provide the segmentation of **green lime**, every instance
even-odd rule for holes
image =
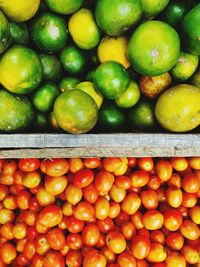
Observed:
[[[49,121],[48,114],[46,113],[41,112],[37,111],[36,111],[34,115],[34,129],[36,129],[36,131],[43,132],[47,130],[48,130],[49,126]]]
[[[114,36],[118,36],[132,27],[135,26],[142,17],[142,8],[140,0],[108,0],[98,0],[96,6],[95,12],[96,18],[96,20],[99,26],[107,35]]]
[[[104,63],[103,63],[96,69],[94,83],[96,89],[107,99],[117,99],[121,94],[125,92],[125,91],[128,87],[130,80],[129,76],[125,68],[119,63],[112,61],[108,61]]]
[[[200,69],[199,67],[191,79],[191,84],[199,88],[200,88]]]
[[[183,0],[185,1],[179,0],[171,0],[167,6],[164,10],[159,16],[159,20],[160,20],[164,21],[172,26],[172,27],[177,28],[184,17],[187,13],[195,4],[196,3],[192,0]]]
[[[138,85],[135,81],[131,81],[128,87],[124,93],[118,98],[116,100],[117,107],[118,106],[122,108],[130,108],[134,106],[139,100],[141,95],[140,89]]]
[[[100,110],[99,111],[99,118],[98,125],[101,131],[103,130],[110,131],[115,131],[124,130],[126,127],[126,116],[124,111],[114,104],[114,103],[110,101],[105,101],[107,102],[104,102]]]
[[[60,60],[65,71],[69,73],[71,75],[79,75],[83,73],[85,69],[87,60],[86,59],[86,54],[81,50],[75,46],[68,46],[70,47],[65,47],[61,52],[60,56]]]
[[[143,12],[144,12],[144,17],[147,18],[152,18],[159,14],[160,13],[165,9],[169,2],[169,0],[141,0]]]
[[[3,87],[12,92],[18,94],[27,94],[31,92],[36,89],[39,85],[42,79],[43,70],[42,69],[42,65],[39,58],[35,52],[31,49],[20,45],[15,45],[6,51],[3,55],[0,60],[0,82],[3,86]]]
[[[73,89],[75,89],[76,85],[81,81],[77,78],[73,77],[65,77],[60,81],[59,86],[59,88],[61,92],[63,92]]]
[[[10,27],[11,39],[13,44],[19,44],[27,46],[29,41],[29,36],[28,29],[25,23],[22,23],[10,22]]]
[[[155,104],[153,101],[142,98],[137,105],[132,108],[129,112],[128,115],[129,124],[131,128],[131,130],[152,131],[158,130],[157,129],[158,125],[155,116]]]
[[[137,72],[143,75],[148,76],[153,76],[160,75],[164,73],[169,71],[176,63],[180,52],[180,41],[179,37],[177,33],[171,26],[166,23],[159,21],[147,21],[140,25],[133,33],[129,42],[128,51],[128,56],[132,66]]]
[[[55,84],[47,82],[37,89],[33,94],[31,98],[33,104],[36,109],[41,112],[46,112],[50,110],[53,106],[55,100],[59,94],[59,90],[57,86]]]
[[[9,132],[22,130],[28,127],[32,121],[34,116],[33,110],[32,106],[30,102],[27,97],[21,96],[17,96],[12,94],[5,90],[1,89],[0,90],[0,100],[1,98],[0,105],[0,131]]]
[[[195,55],[200,55],[200,3],[188,12],[181,23],[180,28],[180,32],[182,37],[183,45],[188,52]]]
[[[89,71],[86,76],[86,81],[89,81],[94,82],[96,69],[93,69]]]
[[[39,57],[42,63],[43,69],[43,79],[48,81],[57,82],[61,79],[62,75],[62,66],[59,60],[54,55],[44,54],[39,54]]]
[[[32,25],[30,33],[31,33],[31,37],[33,42],[40,50],[48,52],[58,52],[62,49],[63,49],[66,44],[68,40],[68,31],[67,29],[65,20],[63,19],[59,16],[55,14],[48,12],[42,14],[35,18]]]
[[[54,106],[54,111],[57,123],[62,129],[70,133],[78,134],[85,133],[91,130],[95,125],[98,119],[98,108],[93,98],[88,94],[83,91],[78,89],[73,89],[75,90],[70,90],[63,93],[56,99]]]
[[[48,6],[53,12],[66,15],[71,14],[75,12],[81,7],[84,2],[84,0],[45,0],[45,1]]]
[[[171,71],[171,73],[174,79],[181,82],[182,81],[184,81],[188,79],[193,75],[197,68],[199,63],[199,59],[198,56],[183,52],[181,52],[176,64]]]
[[[8,48],[10,41],[11,37],[10,32],[10,28],[9,23],[7,19],[4,14],[0,11],[0,53],[2,53]]]

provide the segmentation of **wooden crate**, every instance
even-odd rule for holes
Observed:
[[[200,134],[161,134],[132,133],[128,134],[85,134],[81,135],[59,134],[0,134],[0,158],[24,158],[29,157],[48,158],[63,157],[67,158],[74,157],[111,157],[116,156],[133,157],[143,157],[147,156],[158,157],[183,156],[200,156]]]

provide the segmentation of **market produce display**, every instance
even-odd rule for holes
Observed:
[[[183,158],[149,158],[108,158],[38,159],[0,160],[0,266],[18,267],[22,266],[39,267],[128,267],[199,267],[200,259],[200,208],[199,204],[200,192],[200,157]]]
[[[0,100],[0,132],[65,132],[75,134],[91,132],[99,133],[104,132],[129,132],[133,131],[146,132],[199,132],[200,118],[200,67],[199,63],[200,49],[200,5],[199,0],[69,0],[0,0],[0,89],[3,96]],[[25,112],[24,103],[28,106],[29,112]],[[10,105],[11,98],[17,106]]]

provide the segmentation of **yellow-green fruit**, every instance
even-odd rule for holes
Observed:
[[[200,69],[199,67],[193,76],[191,80],[192,85],[196,86],[196,87],[200,88]]]
[[[140,89],[137,83],[133,81],[131,81],[128,87],[124,93],[115,101],[117,105],[118,106],[122,108],[130,108],[134,106],[139,100],[141,95]]]
[[[128,40],[126,37],[122,36],[118,37],[114,37],[106,36],[101,41],[98,47],[98,57],[100,62],[102,63],[106,61],[115,61],[120,63],[126,68],[128,68],[130,65],[127,54],[128,46]]]
[[[96,91],[92,82],[83,82],[79,83],[76,87],[76,89],[78,89],[82,90],[90,95],[95,101],[98,107],[98,109],[100,108],[103,102],[103,98],[101,94]]]
[[[189,131],[197,127],[200,123],[200,89],[191,85],[186,84],[182,84],[173,87],[164,92],[159,98],[156,105],[155,111],[156,117],[159,123],[166,129],[175,132],[184,132]]]
[[[68,27],[70,33],[74,42],[75,42],[77,46],[83,49],[89,50],[97,46],[100,40],[100,31],[95,21],[94,17],[92,13],[89,9],[82,8],[77,12],[72,15],[69,20]]]
[[[40,4],[40,0],[0,0],[0,8],[8,18],[16,22],[21,22],[26,21],[33,17],[36,13],[38,9]]]

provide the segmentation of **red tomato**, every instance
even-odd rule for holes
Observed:
[[[149,238],[145,235],[138,235],[134,237],[133,237],[131,245],[131,252],[136,259],[145,259],[149,253],[150,251],[151,244]]]
[[[174,266],[179,267],[186,267],[186,262],[184,258],[180,253],[174,252],[172,253],[170,253],[167,257],[166,261],[165,262],[166,267],[170,267]]]
[[[146,261],[142,259],[143,260],[137,259],[136,260],[136,267],[149,267],[149,264],[146,262],[148,261]]]
[[[145,228],[141,228],[143,229],[139,229],[137,232],[138,235],[144,235],[148,237],[149,239],[150,237],[150,232]],[[155,229],[155,231],[156,231],[156,230]]]
[[[141,204],[141,200],[138,195],[137,193],[131,192],[133,193],[129,193],[125,198],[122,203],[121,207],[123,211],[130,215],[132,215],[139,209]]]
[[[133,157],[129,157],[128,160],[128,166],[132,168],[135,168],[137,165],[137,159]]]
[[[108,172],[108,171],[103,170],[99,172],[98,172],[96,176],[95,177],[94,183],[96,188],[99,192],[106,192],[107,194],[108,190],[109,192],[113,184],[114,180],[114,175]]]
[[[13,232],[13,227],[14,225],[12,223],[9,222],[5,223],[5,224],[1,226],[0,231],[1,236],[5,238],[7,239],[5,240],[12,240],[14,238],[13,234],[12,230]]]
[[[30,241],[35,240],[38,234],[38,233],[35,226],[31,226],[27,228],[27,236]]]
[[[183,248],[184,242],[184,238],[181,234],[177,232],[178,233],[174,232],[176,233],[169,233],[169,235],[167,235],[166,240],[166,244],[173,250],[177,251],[181,250],[182,246]]]
[[[10,243],[4,243],[1,248],[0,253],[1,258],[4,263],[10,265],[12,261],[16,258],[17,254],[16,250],[14,245]]]
[[[185,259],[188,264],[196,264],[198,263],[200,258],[199,255],[198,250],[197,250],[194,248],[190,246],[184,245],[182,249],[181,248],[181,253]]]
[[[147,186],[151,189],[156,190],[160,187],[161,183],[161,181],[159,177],[155,175],[150,175],[149,182],[148,180]]]
[[[12,176],[17,169],[18,165],[17,167],[17,164],[15,160],[6,160],[3,165],[3,174],[5,175]]]
[[[91,183],[91,184],[84,188],[83,189],[83,196],[86,201],[92,204],[94,204],[98,198],[98,194],[99,194],[94,184],[95,183]]]
[[[100,231],[100,232],[105,233],[107,233],[113,230],[114,230],[115,225],[114,224],[113,220],[108,217],[103,220],[97,220],[97,225]]]
[[[175,209],[168,209],[168,210],[164,212],[164,226],[170,231],[177,231],[180,227],[183,221],[181,212],[179,210]]]
[[[61,176],[65,174],[69,171],[69,162],[67,160],[63,159],[46,159],[48,160],[43,160],[41,163],[40,168],[42,172],[50,176],[56,177]]]
[[[173,208],[178,208],[182,203],[183,195],[181,190],[180,189],[168,188],[166,192],[166,199],[170,206],[175,207]]]
[[[40,163],[39,159],[35,158],[29,158],[27,159],[20,159],[18,163],[18,166],[21,171],[28,172],[37,171],[35,170],[39,169],[40,165]]]
[[[106,257],[96,250],[90,250],[85,257],[83,261],[83,267],[106,267],[106,263],[107,263]]]
[[[122,223],[121,228],[120,226],[121,231],[124,236],[126,240],[131,240],[136,233],[136,229],[133,223],[129,221]]]
[[[74,217],[79,220],[86,221],[90,221],[94,218],[95,214],[95,210],[93,206],[89,203],[85,201],[80,201],[82,202],[79,202],[77,206],[75,208],[74,213]]]
[[[31,194],[27,191],[25,190],[23,190],[19,192],[16,197],[16,200],[18,208],[19,208],[23,210],[25,210],[29,208],[29,202],[31,198]]]
[[[118,254],[122,253],[126,248],[126,242],[124,236],[120,233],[116,231],[111,231],[113,232],[109,232],[106,237],[106,242],[107,246],[113,253]]]
[[[58,228],[54,228],[50,230],[47,234],[47,241],[50,247],[55,250],[60,250],[64,247],[65,243],[65,236],[62,230]]]
[[[108,265],[109,264],[114,263],[116,260],[116,254],[114,253],[106,247],[104,247],[101,251],[104,256],[106,257]]]
[[[36,250],[35,244],[34,241],[30,241],[28,240],[25,245],[24,248],[23,254],[28,260],[32,260],[33,256],[34,257]]]
[[[43,267],[44,265],[44,261],[45,257],[41,255],[37,254],[35,254],[33,258],[33,259],[32,263],[33,267]]]
[[[77,233],[81,232],[84,228],[85,224],[84,222],[78,219],[76,219],[73,215],[71,216],[66,218],[66,226],[68,231],[72,233]]]
[[[132,186],[135,187],[142,187],[146,185],[148,183],[149,179],[149,173],[147,171],[143,170],[139,170],[132,172],[130,175],[130,177],[132,182]]]
[[[144,227],[144,225],[142,219],[142,213],[139,211],[136,212],[136,213],[130,216],[130,218],[134,225],[136,229],[140,229]]]
[[[162,182],[165,182],[171,178],[172,172],[172,167],[171,163],[167,160],[161,160],[163,159],[159,160],[158,161],[155,166],[155,171],[156,175],[160,178]]]
[[[75,173],[79,171],[84,168],[84,165],[82,159],[78,158],[71,158],[69,161],[70,166],[69,169],[71,173]]]
[[[48,252],[45,258],[44,263],[44,267],[65,267],[65,262],[63,256],[58,252],[51,251],[49,252]]]
[[[151,172],[152,171],[154,167],[154,163],[152,158],[150,157],[145,157],[147,158],[143,157],[145,158],[139,158],[137,164],[139,168],[148,172]]]
[[[96,224],[92,223],[88,223],[90,224],[87,224],[85,228],[83,229],[82,234],[82,238],[83,242],[86,246],[91,247],[95,246],[98,242],[100,237],[100,233],[99,229]]]
[[[131,185],[131,179],[127,176],[123,175],[125,176],[119,176],[115,178],[115,182],[114,180],[116,186],[125,190],[126,190],[130,189]]]
[[[145,208],[149,210],[154,209],[156,209],[158,206],[158,197],[155,191],[151,189],[147,190],[142,191],[140,195],[142,203]]]
[[[199,238],[200,236],[200,230],[199,228],[193,221],[189,220],[184,220],[184,221],[181,226],[180,229],[181,234],[186,238],[190,240],[195,240]]]
[[[50,248],[50,247],[47,241],[46,235],[42,234],[41,234],[39,235],[38,235],[35,241],[35,246],[37,254],[42,255],[46,254],[46,253]]]
[[[70,250],[67,255],[66,258],[65,262],[67,266],[72,267],[80,267],[82,264],[83,259],[80,251],[76,251]]]
[[[155,263],[164,262],[164,261],[167,257],[167,255],[166,250],[165,250],[163,245],[158,243],[155,243],[151,244],[151,246],[150,251],[146,258],[148,262]]]
[[[100,233],[100,236],[98,241],[96,245],[94,246],[98,249],[100,249],[106,246],[106,238],[104,234],[102,233]]]
[[[145,212],[143,216],[143,223],[145,228],[149,230],[153,230],[160,229],[162,226],[164,222],[164,218],[162,214],[162,213],[156,210],[150,210],[146,212]]]
[[[94,174],[92,170],[88,169],[82,169],[75,173],[74,177],[73,182],[74,185],[79,188],[83,188],[87,186],[93,182],[94,178]]]
[[[188,193],[197,193],[199,191],[200,187],[200,181],[197,175],[198,174],[192,173],[188,173],[186,174],[185,174],[182,180],[181,185],[184,191]]]
[[[70,249],[75,250],[80,250],[82,248],[83,244],[83,242],[80,234],[72,233],[68,234],[67,237],[66,242]]]
[[[9,190],[8,186],[0,184],[0,201],[4,201],[3,200],[7,195],[9,195]]]
[[[135,258],[131,254],[127,252],[122,252],[124,253],[121,253],[118,257],[117,261],[120,267],[136,267],[136,262]]]
[[[37,221],[40,224],[45,227],[49,228],[53,227],[57,225],[61,222],[63,214],[62,215],[62,210],[59,206],[55,205],[49,205],[41,210],[38,216]]]
[[[177,173],[173,173],[171,177],[167,182],[167,185],[170,187],[177,188],[181,188],[181,176]]]
[[[84,164],[86,168],[92,169],[99,168],[97,167],[101,166],[101,159],[99,158],[88,158],[84,159]]]
[[[165,236],[162,231],[158,230],[155,230],[151,232],[150,235],[150,239],[152,243],[158,243],[164,245],[165,243]]]
[[[109,202],[106,198],[102,197],[98,197],[98,198],[94,205],[95,213],[95,217],[100,220],[103,220],[108,217],[110,208],[109,203]]]

